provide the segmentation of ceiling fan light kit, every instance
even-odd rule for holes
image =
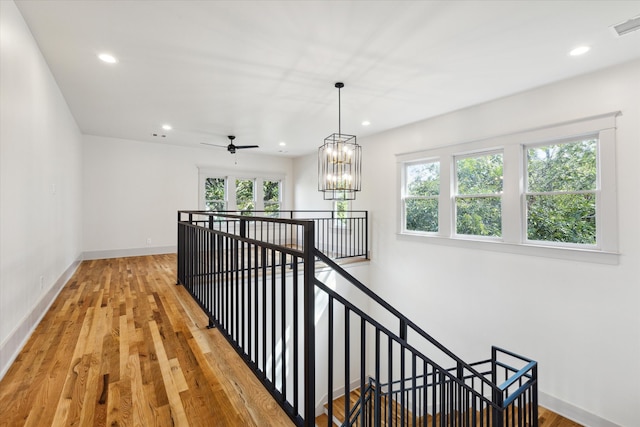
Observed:
[[[235,154],[238,149],[259,148],[259,146],[257,145],[234,145],[233,140],[234,142],[235,136],[233,135],[229,135],[228,137],[230,141],[229,145],[227,147],[227,151],[232,154]]]
[[[355,135],[342,134],[341,129],[340,90],[344,87],[344,83],[338,82],[334,85],[338,89],[339,111],[339,120],[338,133],[334,133],[324,139],[324,143],[318,149],[318,190],[323,193],[324,200],[354,200],[357,192],[361,190],[361,170],[362,153],[361,146],[357,144],[357,140]]]

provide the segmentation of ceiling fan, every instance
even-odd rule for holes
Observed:
[[[206,145],[221,147],[226,147],[227,151],[232,154],[236,153],[236,150],[240,149],[255,148],[259,148],[259,146],[257,145],[235,145],[233,142],[236,137],[233,135],[229,135],[228,137],[230,141],[230,143],[226,146],[221,145],[202,142],[201,144]]]

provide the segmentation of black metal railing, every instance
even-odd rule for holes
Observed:
[[[307,220],[250,217],[225,213],[208,213],[196,211],[179,211],[178,216],[178,283],[185,287],[209,317],[209,327],[217,327],[294,422],[301,426],[304,422],[304,414],[314,414],[314,376],[313,279],[315,262],[313,258],[314,222]]]
[[[219,211],[214,213],[210,211],[183,211],[184,215],[192,214],[193,224],[200,225],[229,232],[238,232],[241,225],[245,228],[248,237],[285,245],[299,245],[298,236],[286,234],[287,228],[280,224],[276,226],[268,221],[256,221],[248,218],[270,218],[283,219],[310,220],[314,222],[314,243],[315,247],[333,259],[353,258],[357,257],[368,258],[368,211],[339,211],[302,210],[257,211],[253,211]],[[235,219],[228,216],[235,215]]]
[[[492,358],[470,364],[464,362],[330,259],[318,251],[315,256],[328,265],[364,297],[352,292],[346,297],[315,278],[316,298],[319,291],[326,295],[326,313],[316,325],[317,348],[327,348],[327,356],[316,360],[316,364],[325,362],[328,366],[315,369],[328,373],[325,411],[329,419],[350,426],[481,426],[494,427],[537,426],[537,363],[531,360],[492,346]],[[349,394],[351,390],[358,390],[357,397],[334,399]],[[358,300],[363,301],[373,316],[358,307]],[[325,338],[318,337],[320,330],[329,330]],[[335,414],[350,414],[343,418]]]
[[[490,359],[468,365],[352,276],[318,248],[318,226],[330,218],[298,219],[309,212],[288,212],[289,218],[250,217],[241,214],[182,211],[178,213],[178,283],[185,287],[208,315],[210,326],[219,329],[294,422],[298,425],[313,426],[318,412],[325,410],[330,423],[337,420],[344,425],[373,426],[461,426],[514,427],[537,426],[537,363],[494,346]],[[316,260],[330,267],[316,274]],[[341,403],[333,402],[342,395]],[[362,216],[367,225],[367,213]]]

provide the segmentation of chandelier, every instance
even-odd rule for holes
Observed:
[[[341,119],[340,90],[344,87],[344,83],[338,82],[334,84],[338,91],[339,111],[338,133],[334,133],[324,139],[324,144],[318,149],[318,190],[323,192],[324,200],[354,200],[357,192],[361,190],[361,161],[362,157],[361,148],[357,143],[355,135],[342,134],[341,129]]]

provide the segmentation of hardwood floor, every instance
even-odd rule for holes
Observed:
[[[64,288],[0,383],[0,426],[287,426],[294,426],[218,331],[206,329],[208,319],[182,286],[175,286],[176,255],[151,256],[84,261]],[[540,408],[540,427],[575,427],[580,425]],[[327,425],[327,419],[319,418],[321,425]]]
[[[206,330],[207,318],[183,288],[175,285],[175,255],[160,255],[83,262],[76,273],[66,285],[0,384],[0,426],[285,426],[293,424],[240,359],[217,330]]]

